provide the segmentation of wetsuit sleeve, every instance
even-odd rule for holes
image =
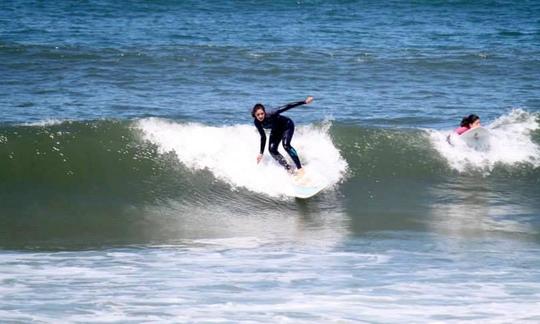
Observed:
[[[287,104],[283,106],[277,108],[274,113],[279,114],[284,112],[290,109],[306,103],[305,101],[297,101],[299,102],[295,102]]]
[[[266,143],[266,134],[261,124],[261,123],[256,120],[255,119],[254,123],[260,135],[260,154],[263,154]]]

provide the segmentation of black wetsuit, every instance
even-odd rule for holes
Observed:
[[[288,170],[290,171],[291,167],[286,161],[284,157],[278,152],[278,147],[281,140],[283,147],[289,155],[295,164],[297,169],[302,168],[297,152],[291,145],[292,137],[294,133],[294,123],[290,118],[280,115],[282,113],[294,107],[305,104],[305,101],[300,101],[298,102],[290,103],[266,113],[265,119],[261,122],[255,118],[254,123],[260,134],[261,139],[260,144],[260,154],[263,154],[266,143],[266,134],[264,129],[271,129],[269,143],[269,152],[278,162]]]

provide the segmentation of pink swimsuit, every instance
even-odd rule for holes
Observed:
[[[455,131],[458,135],[461,135],[470,129],[470,128],[462,126],[462,127],[457,128]]]

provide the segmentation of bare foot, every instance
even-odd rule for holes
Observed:
[[[301,169],[296,170],[296,172],[294,176],[295,180],[296,183],[302,185],[308,185],[310,181],[309,180],[305,175],[304,169],[303,168]]]

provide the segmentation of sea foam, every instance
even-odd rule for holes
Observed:
[[[462,172],[472,169],[479,170],[490,173],[494,167],[500,164],[509,165],[529,164],[535,167],[540,166],[540,148],[538,144],[534,142],[532,134],[535,130],[539,129],[538,116],[520,109],[515,109],[489,123],[483,121],[483,125],[490,133],[490,141],[489,149],[482,151],[477,151],[457,140],[451,145],[447,139],[448,135],[452,136],[453,130],[427,130],[431,141],[436,149],[448,162],[450,167],[460,172]]]

